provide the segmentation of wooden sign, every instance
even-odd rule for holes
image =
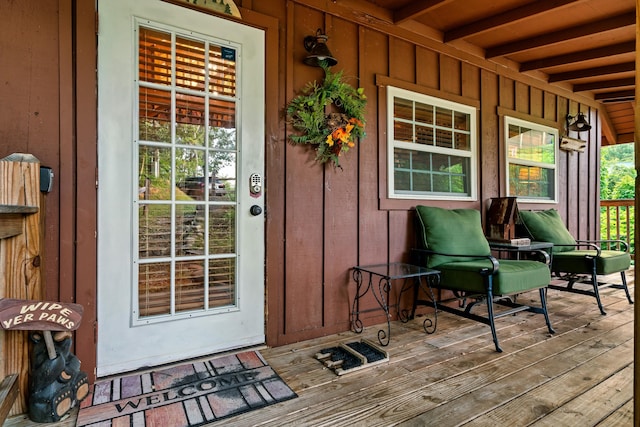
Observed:
[[[0,299],[0,328],[7,330],[32,330],[55,331],[67,331],[76,330],[80,324],[83,312],[83,307],[78,304],[46,301],[14,299]]]

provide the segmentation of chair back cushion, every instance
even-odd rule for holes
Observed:
[[[453,256],[434,255],[429,257],[427,267],[433,268],[445,263],[459,261],[471,261],[491,254],[489,245],[485,237],[482,226],[480,212],[473,209],[446,209],[420,205],[416,207],[418,221],[419,245],[433,251],[452,255]],[[478,258],[455,256],[456,255],[477,255]]]
[[[518,215],[521,221],[533,239],[536,241],[550,242],[554,244],[553,251],[555,253],[575,250],[575,246],[554,246],[557,245],[576,245],[576,241],[566,228],[557,210],[553,209],[535,212],[533,211],[519,211]]]

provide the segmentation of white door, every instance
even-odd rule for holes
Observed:
[[[99,0],[98,75],[98,204],[98,295],[97,376],[102,376],[264,342],[264,216],[251,206],[262,208],[264,197],[261,185],[264,163],[264,33],[260,30],[158,0]]]

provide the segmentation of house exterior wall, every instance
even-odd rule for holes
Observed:
[[[246,23],[265,29],[267,37],[266,198],[266,234],[267,344],[275,346],[348,330],[350,306],[355,291],[350,269],[354,265],[408,260],[408,252],[413,245],[412,207],[417,203],[448,207],[466,207],[487,210],[490,198],[506,195],[504,149],[502,143],[502,116],[506,114],[556,123],[561,133],[566,114],[583,110],[594,125],[588,136],[587,152],[577,154],[559,152],[559,209],[576,238],[596,237],[598,228],[598,207],[599,126],[596,103],[483,60],[372,17],[355,9],[356,1],[328,2],[317,0],[237,0]],[[0,2],[0,54],[6,59],[0,72],[0,158],[14,152],[29,152],[55,170],[54,190],[46,197],[45,279],[47,298],[80,303],[85,307],[83,323],[76,335],[76,353],[89,373],[95,368],[96,306],[96,119],[96,14],[94,2],[89,0]],[[428,93],[465,100],[479,107],[479,174],[478,200],[474,202],[399,201],[386,199],[386,154],[384,100],[386,83]],[[340,63],[332,69],[354,77],[352,84],[363,87],[368,98],[366,137],[341,160],[342,170],[314,163],[310,149],[289,144],[284,108],[309,81],[322,79],[322,70],[301,63],[306,54],[301,41],[320,27],[329,35],[328,46]],[[365,325],[384,320],[373,312],[364,320]],[[525,204],[524,209],[547,209],[547,204]],[[365,308],[375,307],[375,300],[366,300]]]

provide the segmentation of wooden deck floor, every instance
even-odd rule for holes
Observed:
[[[602,292],[607,316],[600,316],[594,298],[549,289],[549,312],[556,335],[548,334],[542,316],[523,313],[499,319],[497,326],[503,353],[495,352],[488,326],[445,313],[439,313],[437,332],[427,336],[422,329],[422,317],[408,323],[392,322],[391,343],[387,348],[390,354],[390,362],[339,377],[325,367],[313,357],[318,350],[361,338],[376,339],[377,325],[366,325],[362,335],[349,332],[287,346],[259,350],[269,363],[298,394],[298,398],[210,425],[265,426],[460,426],[633,426],[633,345],[634,311],[621,290],[609,289]],[[17,417],[8,421],[5,426],[31,425],[23,418]],[[74,426],[73,417],[60,425]],[[634,279],[630,274],[630,286],[633,293]]]

